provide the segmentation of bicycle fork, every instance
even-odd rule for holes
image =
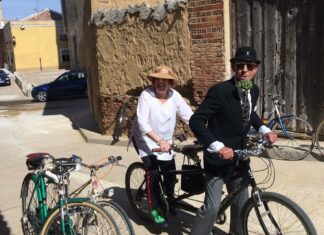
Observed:
[[[267,201],[262,200],[262,192],[260,189],[256,188],[252,190],[252,199],[253,197],[255,211],[260,224],[263,230],[265,235],[269,235],[274,233],[270,233],[265,223],[266,218],[270,224],[275,228],[275,234],[278,235],[282,235],[280,228],[272,214]]]

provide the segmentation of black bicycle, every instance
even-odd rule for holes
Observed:
[[[214,223],[223,224],[227,221],[225,211],[230,207],[234,200],[245,187],[251,186],[251,196],[245,204],[242,210],[241,219],[243,234],[300,234],[317,235],[316,231],[310,219],[300,206],[287,197],[277,193],[271,192],[267,192],[263,189],[258,187],[249,164],[246,164],[246,160],[252,155],[258,156],[264,148],[271,147],[268,143],[263,141],[250,147],[250,149],[240,150],[235,151],[235,164],[240,165],[244,164],[246,168],[241,174],[245,179],[245,183],[235,191],[225,196],[221,203],[217,219]],[[169,211],[170,205],[175,208],[195,213],[197,208],[189,204],[182,201],[182,200],[204,192],[198,189],[192,192],[182,192],[176,195],[174,199],[167,200],[163,181],[161,176],[167,174],[180,174],[182,178],[195,175],[203,174],[203,170],[199,168],[200,164],[200,160],[198,154],[203,148],[197,144],[174,149],[182,154],[196,165],[198,169],[180,170],[165,172],[159,172],[160,176],[161,201],[163,202],[162,209],[165,216],[167,217]],[[126,175],[126,190],[129,202],[138,216],[147,221],[152,221],[149,212],[148,202],[145,179],[145,171],[143,163],[139,162],[135,162],[129,166]],[[266,175],[274,175],[274,170],[271,158],[261,159],[269,162],[267,170],[272,172]],[[216,229],[213,229],[214,235]]]
[[[130,130],[133,125],[133,121],[134,115],[133,116],[128,105],[134,103],[135,99],[135,97],[129,96],[124,96],[116,95],[117,100],[121,103],[120,107],[116,115],[114,131],[112,136],[113,138],[111,145],[113,145],[119,141],[119,139],[122,134],[125,127],[127,126],[131,127],[129,128]]]

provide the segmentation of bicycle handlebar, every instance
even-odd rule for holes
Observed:
[[[187,154],[193,153],[197,153],[203,150],[204,149],[203,146],[196,141],[195,140],[194,144],[185,145],[182,147],[177,146],[176,144],[172,144],[171,147],[170,151],[173,150],[178,153]],[[154,148],[150,151],[155,152],[162,152],[161,149],[162,148]]]
[[[253,156],[257,156],[261,154],[262,153],[262,149],[275,147],[275,145],[274,145],[268,141],[263,139],[261,139],[259,143],[255,146],[249,149],[238,150],[234,150],[235,155],[234,157],[236,161],[244,161],[248,159],[251,155]]]
[[[110,156],[109,158],[108,156],[108,161],[102,164],[93,165],[95,164],[90,165],[83,163],[82,162],[82,166],[83,166],[91,170],[95,170],[96,171],[111,164],[115,164],[116,162],[116,165],[119,165],[119,161],[123,159],[122,158],[121,156],[113,157],[115,156]]]

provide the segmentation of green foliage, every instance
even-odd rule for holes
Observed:
[[[237,87],[238,87],[246,91],[252,88],[253,84],[252,81],[248,80],[241,80],[237,83]]]

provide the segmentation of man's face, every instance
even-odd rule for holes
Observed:
[[[236,77],[240,80],[252,80],[256,74],[258,65],[254,62],[246,61],[235,61],[232,66],[232,68],[234,72]]]

